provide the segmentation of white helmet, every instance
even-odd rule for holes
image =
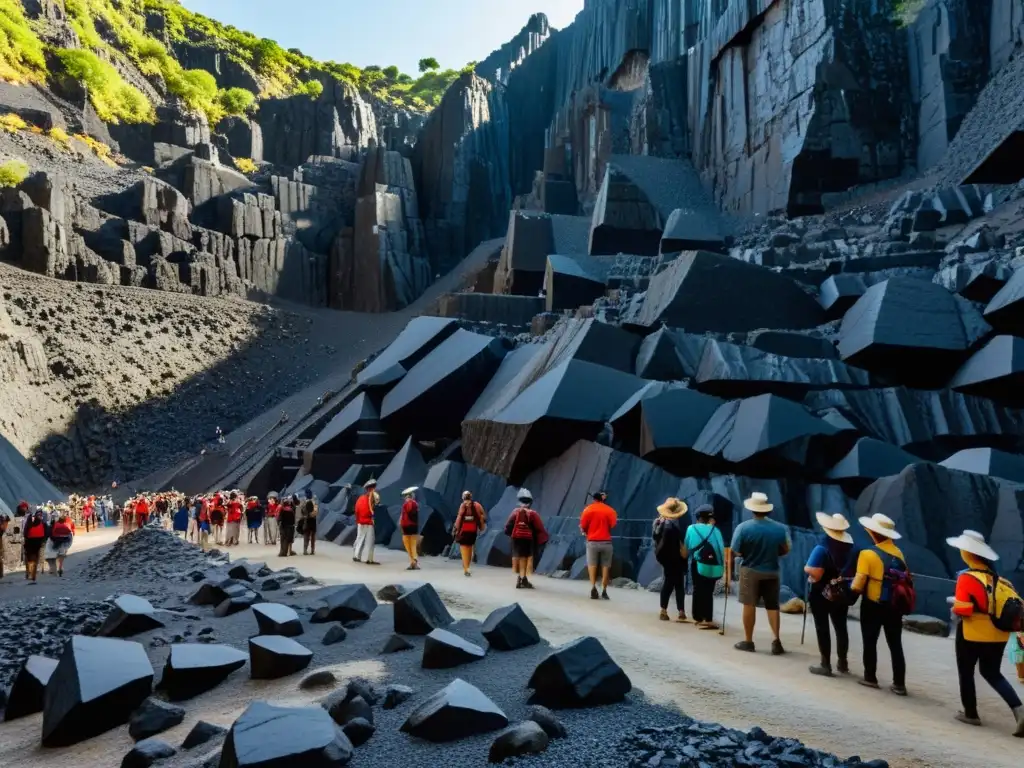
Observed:
[[[529,490],[525,488],[521,488],[517,495],[517,500],[521,501],[532,502],[533,498],[532,494]]]

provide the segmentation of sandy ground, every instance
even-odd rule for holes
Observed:
[[[244,556],[278,569],[288,565],[328,583],[364,582],[373,589],[402,580],[428,580],[436,586],[456,618],[482,618],[495,608],[517,600],[523,605],[545,638],[556,644],[584,635],[596,636],[653,702],[676,706],[691,716],[745,729],[757,724],[772,734],[798,738],[811,746],[845,756],[886,759],[895,767],[960,768],[978,763],[979,754],[990,768],[1019,768],[1024,744],[1010,736],[1011,718],[1003,703],[979,680],[980,710],[989,728],[977,729],[957,724],[951,717],[959,705],[951,640],[905,634],[910,696],[905,699],[859,687],[852,676],[829,680],[810,676],[806,668],[817,659],[812,628],[808,627],[808,644],[800,646],[801,616],[783,616],[783,641],[789,653],[781,658],[768,656],[767,626],[762,614],[755,639],[762,650],[753,656],[734,651],[732,645],[739,637],[739,612],[735,603],[730,604],[727,637],[657,620],[657,596],[643,591],[612,589],[612,602],[592,602],[585,583],[537,578],[534,592],[515,591],[509,570],[480,567],[465,579],[457,562],[425,557],[421,572],[407,572],[404,553],[378,549],[379,568],[352,563],[350,549],[320,542],[315,557],[277,558],[275,548],[247,544],[230,550],[233,561]],[[38,749],[39,715],[8,725],[0,725],[0,750],[5,768],[68,765],[66,753]],[[244,706],[234,685],[225,685],[190,709],[186,723],[166,735],[171,744],[180,741],[198,717],[227,726]],[[116,765],[131,743],[120,729],[75,748],[76,765]],[[117,537],[118,528],[79,536],[64,579],[73,581],[79,567]],[[28,588],[20,578],[0,581],[1,599],[59,595],[63,586],[55,579],[42,577],[38,588]],[[266,684],[259,694],[278,701],[300,703],[293,683]],[[372,678],[381,671],[373,661],[332,668],[341,677],[358,674]],[[853,671],[859,670],[860,643],[857,623],[851,623]],[[888,681],[887,654],[883,646],[879,673],[883,684]]]

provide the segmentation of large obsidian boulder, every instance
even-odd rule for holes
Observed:
[[[251,679],[275,679],[294,674],[306,668],[311,662],[313,655],[311,651],[290,638],[278,636],[260,636],[249,639],[250,665]]]
[[[425,583],[401,595],[394,603],[394,630],[396,634],[427,635],[435,629],[448,627],[454,621],[443,602],[431,584]]]
[[[317,609],[310,620],[313,623],[319,623],[361,621],[368,620],[376,608],[378,604],[372,592],[363,584],[353,584],[340,587],[322,598],[325,605]]]
[[[249,590],[244,592],[230,596],[217,605],[214,614],[216,617],[221,618],[241,612],[250,608],[259,603],[263,602],[263,598],[259,593]]]
[[[156,610],[148,600],[132,595],[122,595],[116,599],[108,617],[96,634],[101,637],[127,638],[151,630],[163,627],[164,623],[155,617]]]
[[[534,692],[529,702],[555,708],[576,708],[596,706],[621,702],[631,689],[631,682],[626,674],[614,661],[596,638],[584,637],[556,649],[538,665],[527,684]]]
[[[70,746],[98,735],[127,722],[131,714],[151,693],[154,673],[144,647],[138,643],[116,639],[73,636],[67,643],[47,685],[44,702],[42,737],[43,746],[51,747]]]
[[[501,729],[508,725],[508,719],[499,707],[476,687],[460,679],[456,679],[446,687],[423,702],[411,713],[401,728],[403,732],[433,742],[448,742]]]
[[[319,707],[291,708],[273,706],[263,702],[254,702],[242,713],[229,730],[221,754],[219,768],[326,768],[345,765],[351,760],[353,753],[352,744],[326,711]]]
[[[166,703],[150,696],[131,716],[129,722],[129,734],[134,740],[139,741],[150,738],[178,725],[185,719],[185,710],[181,707]]]
[[[230,646],[211,644],[174,644],[171,648],[158,689],[165,690],[170,701],[180,701],[192,698],[212,689],[221,683],[233,672],[243,667],[248,659],[246,654]]]
[[[503,651],[512,651],[540,643],[540,636],[535,626],[518,603],[508,606],[497,609],[488,616],[483,623],[481,631],[491,647]]]
[[[295,610],[287,606],[275,603],[262,603],[251,606],[256,619],[260,635],[278,635],[286,637],[295,637],[303,634],[303,628],[298,615]]]
[[[485,649],[464,639],[453,633],[443,629],[435,629],[427,635],[424,645],[422,660],[422,667],[426,669],[442,669],[451,668],[482,659],[486,654]]]
[[[25,660],[15,679],[8,696],[3,719],[9,721],[43,711],[46,685],[58,664],[57,660],[33,654]]]
[[[337,725],[344,726],[354,719],[361,719],[373,725],[374,721],[372,707],[362,695],[349,695],[353,692],[347,689],[343,694],[330,696],[322,705]]]

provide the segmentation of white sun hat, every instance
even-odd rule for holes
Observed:
[[[758,513],[770,513],[775,507],[770,503],[766,494],[759,492],[754,492],[748,499],[744,501],[744,506],[749,510]]]
[[[870,517],[863,517],[859,518],[859,523],[868,530],[895,541],[903,537],[895,529],[895,522],[885,514],[877,513]]]
[[[960,536],[956,537],[947,538],[947,544],[956,549],[965,551],[990,561],[995,561],[999,559],[999,555],[986,542],[984,537],[981,533],[970,530],[965,530]]]
[[[518,492],[517,496],[517,500],[524,501],[532,501],[533,499],[532,493],[526,488],[521,488]]]
[[[418,486],[413,486],[403,490],[401,493],[402,496],[407,496],[412,495],[418,490]]]
[[[847,532],[850,526],[849,522],[841,513],[830,514],[823,512],[818,512],[816,515],[817,522],[824,530],[828,536],[838,541],[849,543],[853,542],[852,536]]]

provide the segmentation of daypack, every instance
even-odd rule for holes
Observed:
[[[514,515],[510,518],[506,524],[505,533],[512,538],[524,539],[533,538],[535,533],[530,518],[529,509],[521,507],[515,510]]]
[[[855,548],[851,548],[844,566],[839,571],[839,566],[832,557],[830,552],[828,556],[834,568],[838,570],[838,576],[827,582],[822,588],[822,596],[828,601],[852,606],[860,596],[852,590],[851,581],[844,576],[850,569],[855,558],[859,557],[859,551]]]
[[[660,517],[654,521],[652,534],[654,541],[654,551],[656,560],[663,566],[668,558],[674,544],[678,558],[682,541],[677,522]],[[675,535],[666,535],[674,527]]]
[[[989,585],[985,579],[979,579],[985,587],[988,598],[988,612],[993,625],[998,630],[1012,633],[1024,631],[1024,603],[1012,584],[1007,580],[1000,577],[993,571],[980,571],[991,576],[995,586]],[[979,571],[968,571],[973,574]]]
[[[710,540],[714,533],[715,529],[711,527],[707,536],[703,538],[696,548],[694,554],[697,563],[709,566],[720,566],[718,554],[713,544]]]
[[[888,586],[888,603],[898,616],[906,616],[914,613],[916,605],[916,589],[914,585],[913,578],[904,562],[893,555],[890,560],[890,564],[883,577],[883,590],[882,601],[885,601],[884,589]]]

